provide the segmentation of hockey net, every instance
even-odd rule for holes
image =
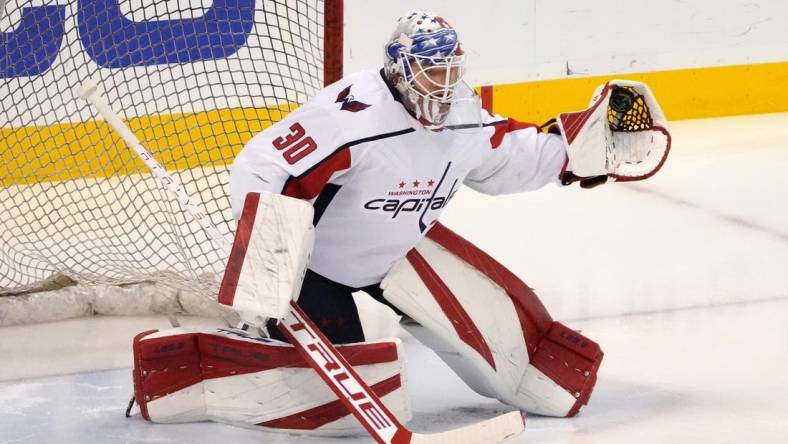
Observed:
[[[0,81],[0,317],[0,326],[45,321],[98,313],[123,314],[186,312],[211,315],[224,259],[200,229],[120,139],[74,91],[88,77],[101,83],[105,98],[153,154],[205,209],[218,229],[230,239],[235,228],[228,197],[228,168],[246,141],[309,98],[320,87],[337,79],[341,72],[341,1],[295,0],[88,0],[32,3],[26,0],[0,0]]]

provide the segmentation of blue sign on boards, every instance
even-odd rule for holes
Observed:
[[[0,77],[7,78],[26,76],[34,76],[45,72],[52,64],[56,58],[64,36],[64,26],[66,7],[58,5],[23,8],[20,23],[15,31],[8,33],[0,33]]]
[[[121,68],[162,64],[188,63],[200,60],[224,58],[230,56],[243,46],[254,25],[255,0],[214,0],[213,4],[200,18],[135,22],[124,17],[116,0],[79,0],[78,5],[78,24],[80,40],[86,53],[99,65],[106,68]],[[6,78],[38,75],[50,68],[56,57],[63,40],[66,7],[61,5],[23,8],[19,27],[12,32],[0,34],[0,77]]]

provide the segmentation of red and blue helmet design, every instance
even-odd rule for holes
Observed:
[[[440,129],[448,113],[456,86],[460,83],[465,70],[465,56],[456,31],[444,18],[424,11],[414,11],[399,19],[396,29],[385,47],[385,71],[388,79],[401,95],[405,106],[422,124],[431,129]]]

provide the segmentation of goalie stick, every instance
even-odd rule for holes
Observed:
[[[383,444],[486,444],[499,442],[524,431],[525,415],[517,410],[477,423],[449,431],[427,434],[414,433],[401,424],[398,420],[344,358],[337,351],[295,302],[291,301],[288,313],[278,326],[311,368],[316,371],[338,398],[377,442]],[[153,174],[159,178],[167,189],[174,194],[179,202],[204,229],[213,243],[229,257],[231,244],[210,221],[206,212],[198,205],[193,203],[181,185],[158,163],[121,119],[102,98],[94,81],[88,80],[79,87],[77,95],[94,106],[105,120],[122,138],[128,147],[134,150]]]

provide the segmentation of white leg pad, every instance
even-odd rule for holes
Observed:
[[[393,267],[381,285],[386,299],[419,323],[420,327],[409,328],[412,334],[432,349],[476,392],[533,413],[554,416],[573,416],[588,401],[596,379],[596,372],[602,358],[602,352],[594,342],[552,320],[541,302],[523,282],[479,249],[441,225],[437,223],[421,242]]]
[[[247,427],[260,427],[278,431],[326,436],[350,435],[364,433],[363,429],[320,378],[304,361],[290,344],[249,336],[243,330],[229,329],[198,331],[179,328],[160,332],[143,332],[134,339],[134,375],[135,395],[144,418],[154,422],[169,423],[209,420]],[[346,357],[363,378],[402,422],[410,420],[411,412],[401,352],[403,347],[398,339],[386,339],[376,342],[336,346],[338,351]]]

